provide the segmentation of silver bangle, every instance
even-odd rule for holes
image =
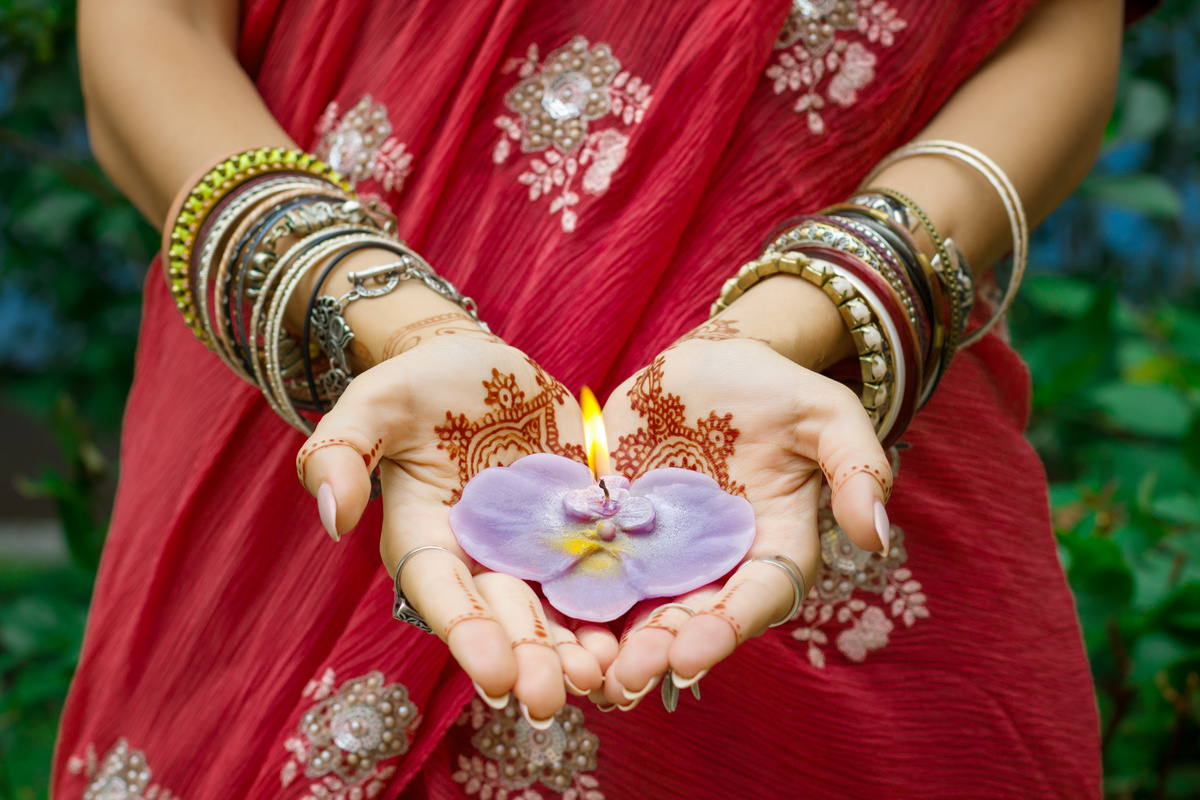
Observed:
[[[317,296],[310,318],[313,339],[330,361],[330,369],[321,382],[331,403],[335,403],[353,377],[344,352],[355,336],[344,316],[347,306],[358,299],[380,297],[393,291],[402,281],[417,280],[463,309],[473,321],[490,334],[489,326],[479,319],[476,306],[472,299],[461,294],[454,285],[437,274],[427,262],[403,243],[389,242],[393,249],[398,245],[401,251],[400,260],[357,272],[350,272],[347,277],[352,284],[350,291],[337,298],[327,295]],[[367,288],[368,281],[375,283],[375,288]]]

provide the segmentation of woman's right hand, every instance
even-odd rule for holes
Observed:
[[[565,703],[564,683],[581,695],[600,688],[604,671],[615,654],[615,644],[600,636],[582,646],[574,633],[546,611],[531,587],[519,579],[484,569],[460,550],[447,517],[464,484],[478,471],[539,451],[584,459],[582,415],[573,396],[526,355],[489,334],[462,313],[445,313],[409,325],[393,336],[384,349],[385,360],[356,377],[301,450],[296,460],[301,480],[317,500],[322,520],[335,539],[355,527],[370,498],[370,472],[379,464],[383,503],[382,558],[393,576],[399,562],[418,547],[437,546],[414,554],[405,564],[401,578],[402,593],[449,649],[483,694],[502,706],[513,691],[531,720],[549,720]]]

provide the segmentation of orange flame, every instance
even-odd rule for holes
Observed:
[[[585,446],[587,451],[588,465],[596,477],[612,474],[608,449],[600,406],[591,390],[585,386],[581,392],[581,406],[584,417]]]

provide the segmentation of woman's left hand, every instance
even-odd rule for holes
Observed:
[[[672,466],[696,470],[714,477],[727,491],[746,496],[754,509],[757,529],[748,560],[721,585],[710,585],[674,600],[695,610],[694,616],[664,600],[647,602],[631,617],[617,658],[607,669],[603,694],[593,693],[594,701],[628,707],[670,669],[685,686],[733,652],[739,645],[785,619],[797,601],[794,584],[780,564],[754,559],[781,554],[800,567],[806,588],[813,586],[819,564],[818,505],[823,472],[833,487],[833,512],[838,523],[856,545],[875,552],[884,548],[889,525],[883,507],[892,484],[891,468],[858,397],[848,387],[795,364],[761,339],[745,338],[730,311],[692,331],[613,392],[603,411],[614,470],[634,479],[649,469]]]

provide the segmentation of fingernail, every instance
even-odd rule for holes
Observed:
[[[323,482],[319,488],[317,496],[319,515],[324,528],[335,542],[341,541],[337,531],[336,526],[337,504],[331,485],[327,482]]]
[[[563,679],[564,685],[568,692],[577,696],[587,696],[589,692],[579,689],[564,672]]]
[[[608,713],[617,708],[617,704],[599,704],[595,707],[603,713]]]
[[[876,499],[874,516],[876,531],[882,546],[882,556],[887,557],[890,550],[890,523],[883,503]]]
[[[628,703],[624,704],[618,704],[617,707],[620,710],[624,712],[630,711],[640,703],[640,698]]]
[[[704,669],[691,678],[681,678],[677,672],[672,672],[672,681],[678,689],[684,689],[689,687],[701,680],[708,672],[708,669]]]
[[[643,689],[635,693],[631,692],[627,689],[622,688],[622,694],[627,701],[638,701],[651,691],[659,682],[661,676],[653,676]]]
[[[493,697],[487,694],[477,682],[472,681],[475,691],[484,702],[490,707],[497,710],[503,710],[508,706],[510,698],[510,693],[508,692],[501,696],[497,697]]]
[[[532,718],[526,705],[523,701],[519,701],[519,707],[524,718],[533,729],[540,731],[548,730],[554,722],[554,716],[544,720],[536,720]]]

